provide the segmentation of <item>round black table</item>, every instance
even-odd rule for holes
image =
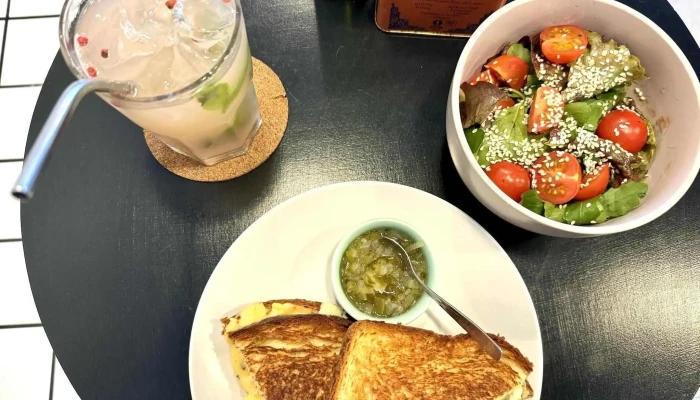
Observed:
[[[281,77],[290,95],[289,128],[279,149],[260,168],[240,178],[217,184],[191,182],[169,173],[149,154],[140,129],[93,95],[84,101],[57,144],[49,165],[38,183],[35,200],[21,208],[26,262],[34,297],[48,337],[70,380],[82,399],[176,399],[189,397],[187,358],[191,323],[202,289],[221,256],[246,227],[279,202],[318,186],[350,180],[383,180],[412,186],[442,197],[474,217],[502,244],[519,269],[531,293],[540,321],[545,354],[543,399],[690,399],[700,386],[700,185],[696,182],[682,201],[663,217],[641,229],[609,237],[572,240],[538,236],[508,225],[482,207],[460,181],[448,154],[445,136],[445,105],[451,77],[465,40],[393,36],[382,33],[373,24],[373,2],[333,0],[251,0],[243,2],[253,54],[270,65]],[[643,12],[671,34],[696,68],[700,67],[700,51],[678,16],[666,1],[628,0],[628,4]],[[59,55],[51,68],[37,104],[28,139],[30,145],[62,90],[73,79]]]

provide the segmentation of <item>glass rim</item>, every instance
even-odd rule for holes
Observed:
[[[175,91],[156,96],[144,97],[131,97],[118,93],[106,92],[112,97],[124,102],[142,104],[154,103],[174,100],[184,95],[193,95],[196,90],[208,82],[220,69],[228,60],[231,55],[240,35],[242,16],[240,0],[230,0],[235,6],[235,18],[233,31],[228,45],[219,61],[206,73],[194,81]],[[78,54],[75,51],[71,52],[70,43],[74,48],[73,38],[66,38],[64,34],[64,25],[67,21],[69,8],[70,5],[75,3],[70,0],[64,2],[59,21],[59,41],[61,54],[68,67],[77,79],[100,79],[98,78],[89,78],[81,68],[77,68],[75,60],[79,66],[81,61],[73,58],[73,54]],[[81,9],[87,3],[94,0],[79,0]]]

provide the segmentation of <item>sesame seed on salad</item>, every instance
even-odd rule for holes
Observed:
[[[647,101],[644,92],[633,84],[646,75],[641,62],[626,46],[595,32],[571,25],[549,27],[536,35],[508,45],[503,52],[492,57],[469,83],[461,87],[460,100],[464,98],[466,104],[479,105],[470,109],[460,106],[463,121],[477,121],[471,126],[464,126],[470,148],[488,177],[509,197],[526,208],[547,218],[572,225],[594,225],[624,214],[638,205],[639,201],[613,205],[618,197],[641,199],[646,194],[647,186],[644,182],[653,159],[656,140],[650,123],[627,94],[628,90],[640,101]],[[551,46],[549,40],[566,43],[567,52],[561,51],[561,46]],[[496,76],[482,83],[478,78]],[[606,212],[606,207],[616,207],[613,212]],[[607,194],[622,191],[621,195]]]

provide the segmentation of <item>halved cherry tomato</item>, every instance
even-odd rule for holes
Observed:
[[[581,183],[581,168],[575,157],[571,153],[554,151],[539,158],[533,165],[534,172],[533,177],[534,185],[541,199],[552,204],[563,204],[568,202],[574,198],[579,192]]]
[[[493,60],[486,65],[487,69],[494,71],[500,80],[513,89],[519,90],[523,88],[526,82],[529,71],[529,67],[526,62],[516,56],[508,55],[502,55]]]
[[[564,100],[558,89],[545,86],[538,89],[532,103],[529,116],[528,125],[528,131],[536,134],[547,131],[552,128],[558,125],[562,118],[564,111]]]
[[[633,153],[639,152],[644,146],[648,138],[648,129],[646,123],[639,115],[632,111],[626,110],[614,110],[602,118],[598,127],[596,133],[600,138],[608,140],[618,144],[627,151]]]
[[[605,164],[600,167],[596,168],[596,170],[590,174],[585,175],[582,180],[581,187],[579,191],[574,198],[574,200],[581,201],[593,198],[603,193],[607,187],[610,180],[610,164]]]
[[[501,161],[491,165],[486,172],[487,176],[509,197],[515,201],[520,203],[522,194],[526,191],[530,189],[530,177],[528,171],[523,167],[508,161]]]
[[[479,73],[474,76],[469,83],[472,85],[476,85],[476,83],[481,82],[486,82],[498,86],[499,83],[498,78],[494,72],[488,69],[487,69]]]
[[[501,107],[499,108],[504,109],[511,107],[515,105],[515,101],[510,97],[507,97],[502,100],[496,103],[495,108]]]
[[[583,53],[588,44],[587,36],[584,30],[576,26],[570,25],[556,26],[550,27],[541,32],[540,36],[542,53],[550,62],[558,64],[567,64],[576,61]]]

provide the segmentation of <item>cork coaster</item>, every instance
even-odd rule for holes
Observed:
[[[274,71],[260,60],[253,58],[253,81],[263,121],[246,154],[221,162],[212,166],[206,166],[173,150],[148,131],[144,131],[146,143],[152,154],[161,165],[171,172],[181,177],[191,180],[205,182],[215,182],[229,180],[248,173],[260,165],[271,156],[281,142],[287,126],[289,109],[285,90],[281,81]]]

